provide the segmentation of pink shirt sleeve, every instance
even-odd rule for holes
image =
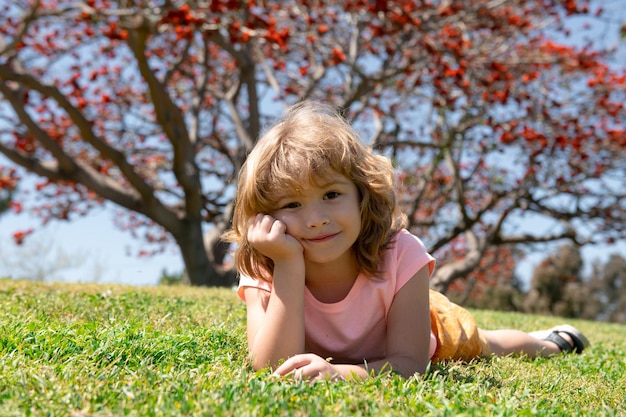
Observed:
[[[419,238],[405,230],[403,230],[398,233],[396,244],[396,255],[392,257],[386,257],[383,269],[390,271],[395,272],[395,286],[394,295],[420,270],[427,265],[429,270],[429,276],[432,275],[435,265],[435,258],[427,251],[425,246]]]
[[[238,287],[237,289],[237,293],[241,299],[245,301],[245,295],[244,293],[245,287],[252,287],[261,289],[266,291],[271,292],[271,287],[272,289],[271,283],[264,281],[258,280],[244,275],[240,275]]]

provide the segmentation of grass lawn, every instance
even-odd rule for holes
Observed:
[[[495,358],[466,364],[454,363],[432,366],[426,376],[404,379],[390,375],[378,376],[363,382],[318,383],[314,384],[280,382],[265,371],[255,373],[246,363],[245,307],[232,290],[177,287],[133,287],[87,284],[54,284],[0,280],[0,416],[264,416],[410,416],[423,415],[446,416],[564,416],[581,415],[626,416],[626,326],[582,321],[570,321],[588,336],[593,346],[582,355],[563,355],[549,359]],[[559,318],[480,311],[474,311],[479,325],[485,328],[511,327],[533,331],[564,322]]]

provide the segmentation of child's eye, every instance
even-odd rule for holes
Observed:
[[[325,199],[334,199],[340,196],[340,193],[338,192],[332,191],[325,193]]]
[[[286,204],[285,204],[280,208],[285,209],[291,209],[298,208],[300,205],[300,203],[295,202],[291,202]]]

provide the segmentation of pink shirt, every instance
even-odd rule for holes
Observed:
[[[386,342],[387,316],[395,295],[422,267],[428,265],[430,274],[434,270],[435,260],[426,250],[420,239],[403,229],[396,235],[390,249],[384,252],[379,276],[373,278],[360,274],[346,297],[341,301],[329,304],[320,302],[305,288],[304,300],[305,328],[305,351],[315,353],[325,358],[332,357],[335,363],[360,363],[380,359],[386,357]],[[272,284],[241,275],[237,294],[244,300],[244,287],[256,287],[270,292]],[[436,349],[436,339],[431,332],[430,357]]]

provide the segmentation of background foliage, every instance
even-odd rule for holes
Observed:
[[[458,303],[476,308],[509,311],[601,321],[605,321],[626,324],[626,259],[616,253],[612,254],[605,263],[595,263],[585,274],[579,246],[563,245],[547,255],[535,268],[529,283],[523,283],[518,278],[508,279],[495,278],[490,282],[471,280],[456,283],[448,290],[448,295]]]

